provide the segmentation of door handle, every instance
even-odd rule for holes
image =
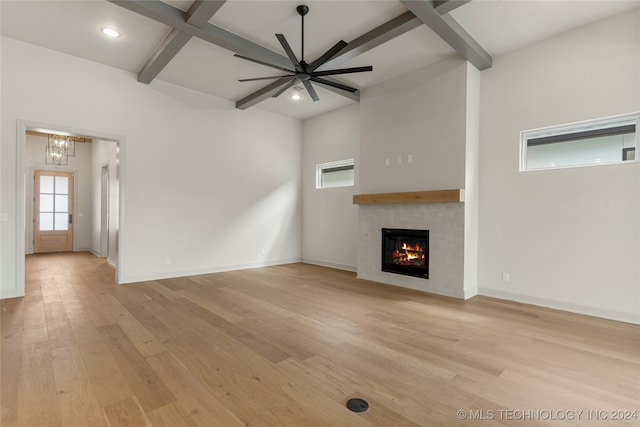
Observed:
[[[68,217],[69,217],[68,220],[68,224],[71,225],[72,225],[72,219],[73,215],[71,214],[69,214]]]

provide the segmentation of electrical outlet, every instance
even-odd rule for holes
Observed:
[[[385,166],[389,166],[390,164],[390,160],[391,159],[387,158],[385,160]]]
[[[506,272],[503,272],[502,275],[502,280],[505,282],[509,282],[510,280],[510,274]]]
[[[401,156],[397,156],[396,160],[397,162],[397,164],[401,164],[402,162],[402,158]]]
[[[408,163],[412,163],[413,161],[413,157],[410,153],[407,157],[407,161]]]

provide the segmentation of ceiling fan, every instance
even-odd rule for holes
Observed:
[[[282,46],[292,64],[293,70],[238,54],[233,55],[239,58],[283,71],[289,74],[275,76],[244,79],[239,79],[240,82],[264,80],[285,78],[290,77],[291,79],[273,94],[272,97],[277,97],[291,87],[300,82],[303,84],[310,96],[314,102],[320,100],[317,94],[310,82],[318,83],[349,92],[354,93],[359,89],[347,85],[323,78],[325,76],[329,76],[341,74],[365,72],[374,70],[372,66],[368,66],[317,71],[316,70],[348,45],[342,39],[309,65],[304,59],[304,17],[309,11],[309,7],[305,5],[299,5],[296,9],[302,20],[302,39],[301,58],[299,62],[283,34],[277,34],[275,35]]]

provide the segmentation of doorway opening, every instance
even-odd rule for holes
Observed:
[[[118,245],[121,219],[121,145],[124,139],[118,135],[61,126],[17,120],[17,181],[18,201],[17,212],[18,230],[24,230],[25,237],[16,242],[16,296],[25,295],[25,256],[31,253],[38,253],[67,251],[80,252],[87,251],[104,258],[115,267],[115,280],[118,284],[120,257]],[[44,154],[48,138],[51,134],[82,138],[86,144],[76,144],[76,152],[66,165],[49,164]]]

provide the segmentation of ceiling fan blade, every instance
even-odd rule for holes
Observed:
[[[263,65],[269,67],[277,69],[281,71],[289,72],[290,73],[294,73],[294,71],[276,65],[270,64],[260,60],[255,59],[238,54],[234,54],[234,56],[245,60]]]
[[[237,81],[242,82],[255,81],[264,80],[275,79],[289,77],[293,77],[293,75],[283,75],[279,76],[264,77],[256,78],[240,79]]]
[[[285,84],[272,95],[273,98],[275,98],[279,96],[287,90],[298,82],[298,79],[294,78],[291,78],[293,79],[289,82]]]
[[[330,70],[314,72],[312,74],[314,77],[334,75],[341,74],[356,73],[372,71],[374,67],[370,66],[364,66],[362,67],[358,67],[339,69]]]
[[[317,83],[323,84],[329,86],[346,91],[353,93],[357,92],[359,90],[358,89],[342,84],[327,80],[322,78],[316,77],[311,77],[310,80]]]
[[[336,44],[308,66],[306,72],[310,73],[322,65],[343,49],[347,46],[347,43],[342,40],[336,43]]]
[[[294,53],[283,34],[276,34],[276,36],[290,60],[295,67],[298,72],[302,72],[303,71],[301,66]]]
[[[311,84],[308,80],[307,80],[302,81],[302,82],[310,96],[314,102],[319,101],[319,98],[315,90]]]

